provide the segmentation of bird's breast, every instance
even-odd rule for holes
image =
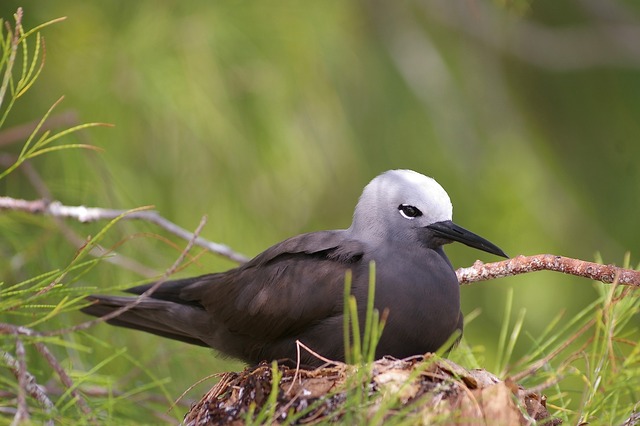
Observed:
[[[388,317],[380,344],[384,355],[407,356],[437,350],[451,335],[457,328],[460,312],[460,294],[459,285],[454,271],[447,259],[434,250],[424,250],[420,252],[399,249],[393,254],[380,255],[372,258],[376,263],[376,287],[375,306],[379,311],[388,310]]]

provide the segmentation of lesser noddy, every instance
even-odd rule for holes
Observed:
[[[369,264],[372,260],[376,262],[375,307],[380,312],[388,308],[388,318],[376,351],[377,358],[387,355],[400,358],[437,351],[463,325],[459,286],[453,267],[443,250],[443,245],[455,241],[499,256],[508,257],[496,245],[452,222],[452,205],[448,194],[434,179],[410,170],[390,170],[376,177],[365,187],[354,212],[352,224],[348,229],[313,232],[296,236],[276,244],[243,265],[225,272],[165,282],[148,299],[108,322],[114,325],[136,329],[188,343],[212,348],[226,355],[254,364],[267,360],[296,359],[296,339],[319,354],[334,360],[344,360],[343,327],[343,295],[346,270],[352,270],[352,291],[362,316],[366,306]],[[82,310],[89,315],[102,316],[132,302],[133,297],[89,296],[93,303]],[[317,366],[323,362],[302,350],[300,361],[304,366]],[[149,288],[151,284],[129,288],[127,292],[140,295]]]

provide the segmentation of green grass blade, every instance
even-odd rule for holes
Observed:
[[[511,314],[513,303],[513,288],[509,288],[507,292],[507,296],[505,304],[505,311],[504,315],[498,342],[496,363],[494,371],[502,371],[504,367],[505,352],[507,336],[508,332]]]
[[[352,270],[347,270],[345,274],[345,281],[343,299],[343,340],[345,355],[345,361],[350,364],[354,362],[352,350],[351,346],[350,331],[350,319],[349,300],[351,296],[352,274]]]

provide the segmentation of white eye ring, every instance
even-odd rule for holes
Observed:
[[[402,204],[398,206],[398,209],[401,215],[405,218],[411,220],[415,219],[417,217],[422,216],[422,212],[417,208],[413,206],[406,204]]]

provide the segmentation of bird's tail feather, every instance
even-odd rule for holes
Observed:
[[[170,301],[148,298],[114,318],[107,320],[107,323],[114,325],[143,331],[164,337],[200,346],[210,347],[209,345],[188,330],[198,330],[197,324],[206,320],[205,312],[200,308],[188,305],[179,305]],[[131,297],[93,296],[86,298],[93,303],[80,310],[86,314],[97,317],[101,317],[132,303],[137,298]]]
[[[202,307],[198,301],[185,299],[183,290],[191,285],[195,283],[211,277],[216,274],[209,274],[202,276],[166,281],[157,287],[150,296],[151,298],[156,299],[174,302],[179,304]],[[140,295],[156,285],[156,283],[152,283],[129,288],[123,291],[133,294]]]

